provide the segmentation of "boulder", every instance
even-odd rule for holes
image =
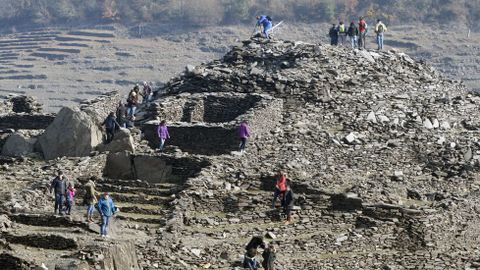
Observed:
[[[17,157],[24,156],[34,152],[34,146],[36,142],[36,139],[26,137],[22,134],[18,133],[13,133],[15,134],[10,135],[7,140],[6,140],[1,152],[2,156]]]
[[[126,151],[133,153],[135,152],[134,142],[129,129],[123,128],[122,128],[115,133],[113,141],[108,144],[101,145],[97,148],[101,152],[106,152],[115,153],[119,152]]]
[[[114,153],[110,153],[107,157],[106,163],[104,171],[104,175],[111,178],[122,179],[134,179],[134,169],[132,165],[131,157],[129,152],[124,151],[122,152]]]
[[[87,113],[77,108],[64,107],[59,112],[52,124],[49,125],[42,136],[40,136],[39,141],[45,159],[52,159],[63,156],[68,156],[79,157],[89,155],[92,150],[102,142],[102,133],[98,121]]]

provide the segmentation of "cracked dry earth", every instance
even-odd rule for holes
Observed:
[[[141,108],[136,129],[131,132],[135,142],[135,152],[102,153],[95,151],[88,157],[65,157],[43,162],[38,154],[14,159],[4,157],[0,173],[3,223],[1,262],[18,269],[38,268],[43,264],[50,269],[240,269],[239,258],[251,236],[261,235],[277,245],[277,269],[476,269],[480,267],[479,254],[478,206],[480,145],[477,138],[479,97],[459,85],[445,79],[429,66],[395,51],[354,51],[317,44],[285,41],[266,42],[253,39],[235,47],[220,60],[188,68],[184,74],[171,80],[152,104]],[[102,241],[97,236],[98,226],[84,223],[79,193],[74,216],[68,218],[52,217],[51,197],[45,193],[50,176],[60,167],[74,180],[79,188],[90,179],[96,180],[98,191],[109,191],[121,210],[113,223],[112,238]],[[284,225],[278,211],[270,208],[275,175],[279,168],[287,172],[296,196],[294,224]],[[157,142],[151,134],[157,117],[168,120],[172,138],[164,154],[153,151]],[[248,120],[253,134],[243,155],[236,152],[235,127],[243,119]]]

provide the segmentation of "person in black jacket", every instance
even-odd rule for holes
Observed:
[[[357,47],[358,43],[357,44],[358,39],[359,31],[357,27],[354,22],[351,22],[351,23],[347,31],[347,34],[349,38],[351,43],[352,49],[356,47]]]
[[[337,46],[338,44],[339,31],[337,26],[335,25],[337,24],[333,24],[329,31],[329,36],[331,41],[331,45],[333,46]]]
[[[103,125],[105,126],[106,130],[106,142],[107,144],[111,142],[113,140],[116,129],[119,129],[120,127],[119,123],[116,120],[115,113],[111,112],[107,118],[106,118],[102,124]]]
[[[53,180],[50,187],[50,193],[54,192],[55,198],[54,214],[56,214],[58,209],[58,215],[63,215],[63,207],[67,190],[67,186],[66,179],[62,171],[58,171],[57,175]]]
[[[291,211],[294,205],[294,194],[289,184],[288,186],[287,184],[286,191],[283,202],[282,203],[283,209],[286,216],[286,219],[285,224],[287,225],[291,223],[292,221],[291,215]]]

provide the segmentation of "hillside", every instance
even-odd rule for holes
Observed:
[[[19,131],[31,146],[39,139],[43,152],[60,148],[67,156],[45,161],[37,148],[19,158],[4,158],[0,178],[5,183],[0,190],[3,227],[5,231],[0,260],[13,267],[45,265],[49,268],[88,269],[240,269],[238,257],[245,252],[245,245],[253,236],[260,235],[277,246],[277,269],[475,269],[478,265],[478,204],[480,147],[477,140],[480,97],[470,94],[465,88],[446,79],[432,67],[401,52],[358,51],[299,41],[250,39],[237,44],[220,59],[192,66],[167,82],[153,103],[139,109],[137,127],[121,134],[107,153],[100,141],[81,140],[99,132],[100,128],[94,119],[104,117],[118,101],[119,95],[102,96],[97,102],[84,103],[81,110],[63,109],[47,130]],[[48,177],[59,168],[65,169],[80,188],[89,180],[95,180],[99,191],[109,191],[121,209],[112,226],[111,239],[97,239],[97,224],[85,224],[82,210],[75,211],[73,217],[51,217],[50,195],[41,192],[49,186]],[[280,170],[286,172],[296,195],[293,224],[283,224],[281,210],[272,208],[272,195],[275,173]],[[154,150],[158,145],[156,117],[167,119],[171,137],[163,154]],[[237,125],[247,119],[252,133],[245,153],[238,153]],[[61,144],[51,140],[48,146],[41,137],[56,133],[62,139]],[[74,136],[62,136],[62,123],[71,123]],[[85,143],[93,150],[85,156],[78,156],[76,149]],[[79,118],[91,124],[88,130],[75,127]],[[56,245],[51,239],[61,239],[64,244]]]

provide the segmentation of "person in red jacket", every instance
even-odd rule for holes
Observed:
[[[283,200],[283,197],[286,191],[286,180],[287,182],[286,174],[281,171],[278,172],[274,193],[273,197],[272,206],[273,210],[275,208],[275,204],[278,197],[281,197],[281,200]]]
[[[359,35],[359,41],[358,39],[360,49],[364,48],[365,50],[366,46],[366,35],[368,30],[368,26],[366,22],[363,17],[360,17],[358,25]]]

